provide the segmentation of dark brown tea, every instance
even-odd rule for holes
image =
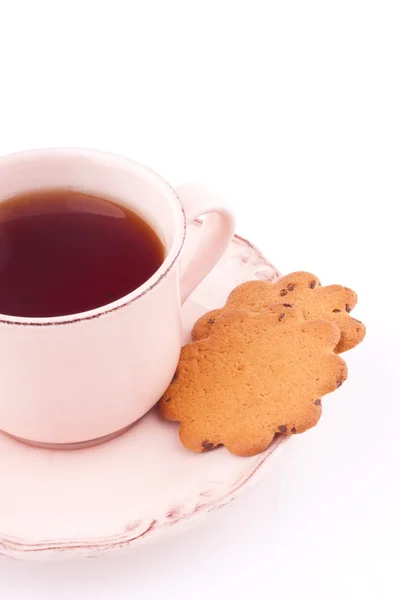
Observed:
[[[22,194],[0,203],[0,313],[11,316],[34,317],[48,317],[70,315],[103,306],[126,295],[136,289],[154,274],[164,260],[164,248],[160,240],[149,224],[133,212],[106,199],[66,189],[45,189]]]

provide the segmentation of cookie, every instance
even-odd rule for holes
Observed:
[[[317,424],[321,414],[321,397],[341,386],[347,376],[347,368],[344,360],[333,352],[340,338],[340,329],[335,323],[321,320],[305,320],[300,309],[283,304],[270,306],[257,313],[227,309],[216,320],[205,339],[190,343],[183,347],[175,378],[160,401],[160,412],[166,420],[180,422],[180,438],[184,446],[192,451],[201,452],[223,445],[234,454],[242,456],[254,455],[266,449],[276,434],[290,435],[303,432]]]
[[[365,326],[359,321],[348,315],[357,303],[357,294],[349,288],[338,285],[322,287],[318,278],[307,272],[297,272],[283,277],[274,283],[259,281],[251,281],[243,284],[234,289],[228,298],[225,308],[212,311],[200,318],[195,325],[192,332],[192,340],[200,340],[208,335],[216,320],[225,309],[239,309],[257,312],[269,305],[281,302],[287,304],[292,304],[300,308],[306,320],[322,318],[334,322],[339,326],[341,333],[340,339],[335,349],[335,353],[341,353],[354,347],[361,342],[365,335]]]

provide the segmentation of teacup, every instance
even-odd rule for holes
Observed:
[[[0,430],[32,444],[56,446],[96,443],[123,431],[141,417],[156,403],[171,381],[178,362],[181,345],[181,305],[215,265],[230,242],[234,229],[234,220],[231,214],[200,187],[189,185],[175,189],[153,171],[133,161],[105,152],[82,149],[47,149],[23,152],[0,158],[0,202],[16,195],[40,188],[70,188],[112,198],[119,204],[142,216],[157,231],[165,246],[165,260],[155,274],[142,285],[121,299],[86,312],[66,316],[37,318],[0,315]],[[199,245],[183,274],[181,267],[187,224],[205,214]]]

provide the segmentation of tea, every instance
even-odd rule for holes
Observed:
[[[105,198],[68,189],[42,189],[15,196],[0,203],[0,314],[27,317],[51,317],[69,315],[97,308],[125,296],[140,286],[156,272],[164,260],[164,247],[157,235],[148,223],[132,211]]]

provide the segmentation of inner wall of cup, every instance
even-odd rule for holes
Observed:
[[[173,191],[164,181],[151,171],[132,161],[96,151],[71,151],[53,150],[48,152],[44,151],[35,151],[13,155],[0,160],[0,202],[18,194],[41,188],[67,188],[85,193],[98,195],[130,209],[148,222],[153,228],[165,246],[165,257],[170,252],[178,232],[177,211],[179,207]]]

